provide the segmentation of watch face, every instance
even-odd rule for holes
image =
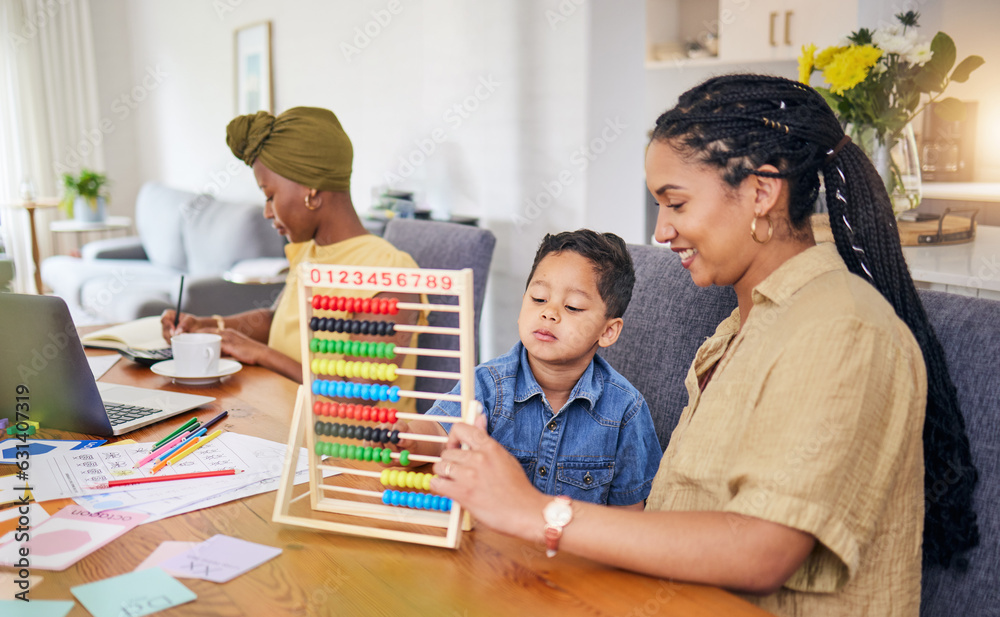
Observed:
[[[543,517],[548,524],[555,525],[560,527],[564,526],[572,520],[573,513],[571,505],[568,499],[555,499],[547,504],[543,511]]]

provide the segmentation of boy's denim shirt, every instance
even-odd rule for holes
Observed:
[[[574,499],[601,504],[629,505],[641,502],[648,496],[662,453],[647,404],[641,394],[602,358],[596,355],[570,394],[567,404],[558,414],[554,414],[530,368],[525,348],[519,341],[508,353],[476,367],[476,396],[484,406],[490,435],[519,460],[532,484],[549,495],[566,495]],[[459,402],[438,401],[426,414],[456,416],[461,414]]]

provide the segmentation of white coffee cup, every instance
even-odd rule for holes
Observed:
[[[181,333],[172,337],[171,341],[175,371],[178,377],[197,377],[217,375],[221,349],[221,335],[206,333]]]

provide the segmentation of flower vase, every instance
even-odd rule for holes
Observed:
[[[76,196],[74,200],[73,209],[74,218],[77,222],[84,223],[101,223],[105,221],[106,217],[106,200],[102,195],[95,198],[94,202],[87,198],[80,196]]]
[[[880,137],[875,129],[869,126],[855,127],[848,126],[848,131],[853,141],[868,154],[884,184],[893,206],[893,212],[897,216],[920,205],[922,196],[921,181],[921,170],[915,136],[911,125],[907,124],[897,137],[890,136]]]

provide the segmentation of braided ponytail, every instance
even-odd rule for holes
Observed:
[[[927,317],[904,259],[890,199],[873,165],[861,149],[844,138],[844,131],[833,112],[817,92],[803,84],[782,78],[756,75],[730,75],[713,78],[683,94],[676,107],[659,116],[651,139],[670,143],[681,155],[723,169],[722,178],[734,188],[751,174],[784,178],[789,182],[789,214],[793,229],[806,229],[818,196],[822,171],[831,226],[838,251],[850,271],[868,280],[881,293],[912,332],[922,352],[928,379],[926,415],[923,429],[925,508],[923,547],[924,563],[965,570],[968,562],[960,555],[979,543],[979,533],[971,497],[979,474],[972,463],[964,422],[942,348]],[[759,172],[760,166],[770,164],[779,172]]]

